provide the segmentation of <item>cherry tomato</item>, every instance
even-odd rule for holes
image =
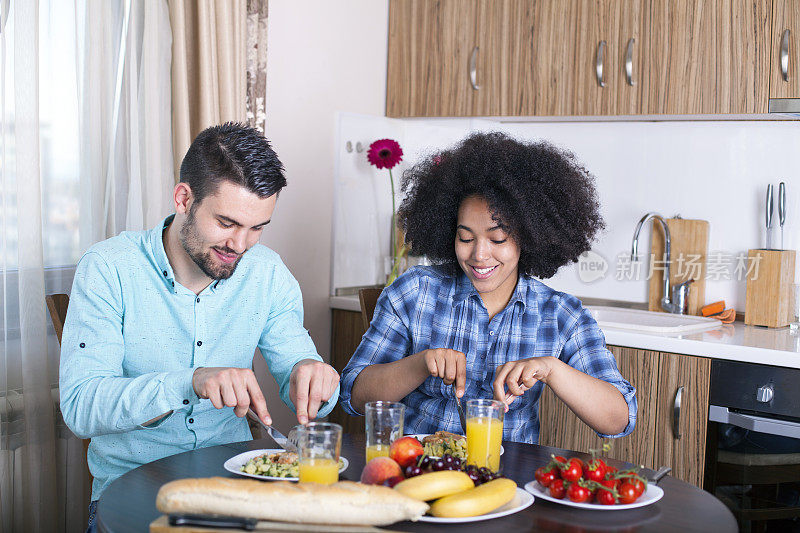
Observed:
[[[570,457],[570,461],[575,461],[582,467],[580,468],[584,468],[585,464],[584,463],[581,459],[576,457],[572,457],[571,459]]]
[[[582,503],[588,501],[591,495],[591,491],[587,488],[582,486],[577,483],[573,483],[569,485],[566,493],[570,500],[576,503]]]
[[[627,481],[633,485],[636,492],[637,500],[644,493],[645,487],[644,483],[640,480],[635,478],[629,478]]]
[[[617,480],[613,479],[605,479],[598,482],[602,485],[610,489],[615,489],[617,485]]]
[[[535,470],[535,477],[536,481],[542,484],[541,479],[545,469],[545,467],[541,467]]]
[[[610,476],[618,471],[618,469],[617,468],[606,464],[605,467],[606,473],[606,477],[610,477]]]
[[[637,497],[636,490],[632,484],[627,482],[623,482],[620,486],[618,490],[619,496],[619,502],[622,504],[630,504],[636,501]]]
[[[596,496],[596,500],[598,504],[605,505],[612,505],[616,504],[616,499],[613,494],[609,491],[604,489],[598,489]]]
[[[537,481],[544,487],[548,487],[553,481],[557,479],[557,476],[554,470],[555,469],[543,467],[541,474],[537,469]]]
[[[602,460],[596,459],[591,461],[584,470],[584,477],[588,480],[594,481],[598,483],[604,479],[606,472],[605,466]]]
[[[561,477],[566,481],[571,482],[575,482],[579,480],[583,475],[583,471],[579,459],[572,458],[562,470],[561,473]]]
[[[549,491],[551,496],[558,499],[563,499],[565,495],[564,483],[562,479],[556,479],[549,485]]]

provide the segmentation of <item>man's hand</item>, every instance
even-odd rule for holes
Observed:
[[[311,419],[316,418],[320,405],[331,398],[339,382],[339,376],[335,369],[329,365],[314,359],[305,359],[295,364],[290,377],[290,398],[295,407],[298,420],[300,424],[305,424]]]
[[[210,399],[215,408],[234,407],[234,412],[238,418],[246,415],[250,406],[262,421],[269,426],[272,422],[265,399],[252,370],[247,368],[220,367],[222,368],[197,368],[193,374],[192,385],[198,397]]]
[[[431,376],[442,378],[446,386],[455,383],[456,395],[460,398],[465,393],[466,375],[466,359],[463,353],[455,350],[442,348],[430,349],[422,351],[425,364]]]
[[[504,402],[508,411],[508,406],[517,398],[533,387],[538,380],[545,383],[552,370],[552,357],[537,357],[522,360],[510,361],[499,366],[496,370],[493,384],[494,399]]]

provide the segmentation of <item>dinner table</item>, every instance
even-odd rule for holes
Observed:
[[[454,524],[406,521],[382,527],[389,531],[432,532],[538,531],[589,532],[713,531],[719,533],[739,531],[734,516],[722,502],[702,489],[667,475],[657,483],[664,493],[661,499],[649,505],[633,509],[605,510],[576,508],[537,497],[532,505],[513,514],[488,520]],[[161,516],[155,504],[159,487],[175,479],[218,476],[234,478],[239,476],[226,470],[223,465],[231,457],[250,450],[276,448],[275,443],[268,440],[253,440],[197,449],[166,457],[133,469],[112,482],[100,497],[96,517],[98,531],[112,533],[148,531],[150,524]],[[501,473],[522,487],[533,479],[535,470],[549,461],[552,455],[589,459],[590,455],[552,447],[503,441],[504,453],[501,458]],[[349,465],[340,475],[340,479],[358,481],[365,462],[365,436],[344,434],[340,454],[349,460]],[[609,459],[608,463],[619,468],[631,468],[631,464]],[[653,475],[652,470],[642,469],[644,475]]]

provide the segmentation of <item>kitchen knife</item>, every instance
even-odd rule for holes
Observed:
[[[253,410],[252,408],[248,408],[248,415],[255,420],[259,422],[273,440],[283,449],[291,452],[298,453],[298,447],[280,432],[272,427],[264,423]]]
[[[184,514],[171,514],[168,519],[171,526],[188,526],[208,528],[242,529],[242,530],[251,531],[255,530],[258,523],[257,519],[234,517],[211,516]]]
[[[459,398],[456,393],[455,385],[454,383],[452,388],[454,397],[456,402],[460,421],[464,434],[466,434],[466,420],[465,413]]]
[[[779,187],[778,209],[780,230],[781,236],[781,244],[780,248],[784,250],[784,227],[786,212],[785,182],[780,182]]]
[[[766,213],[766,249],[771,249],[771,232],[773,209],[773,185],[769,184],[767,188],[767,192],[765,209]]]

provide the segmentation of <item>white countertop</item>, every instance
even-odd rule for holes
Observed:
[[[800,332],[790,332],[788,328],[777,329],[744,325],[741,321],[733,324],[724,325],[717,329],[698,333],[683,335],[668,335],[644,333],[610,328],[604,329],[606,344],[667,352],[794,368],[800,368]],[[329,297],[330,308],[360,312],[358,295]]]

